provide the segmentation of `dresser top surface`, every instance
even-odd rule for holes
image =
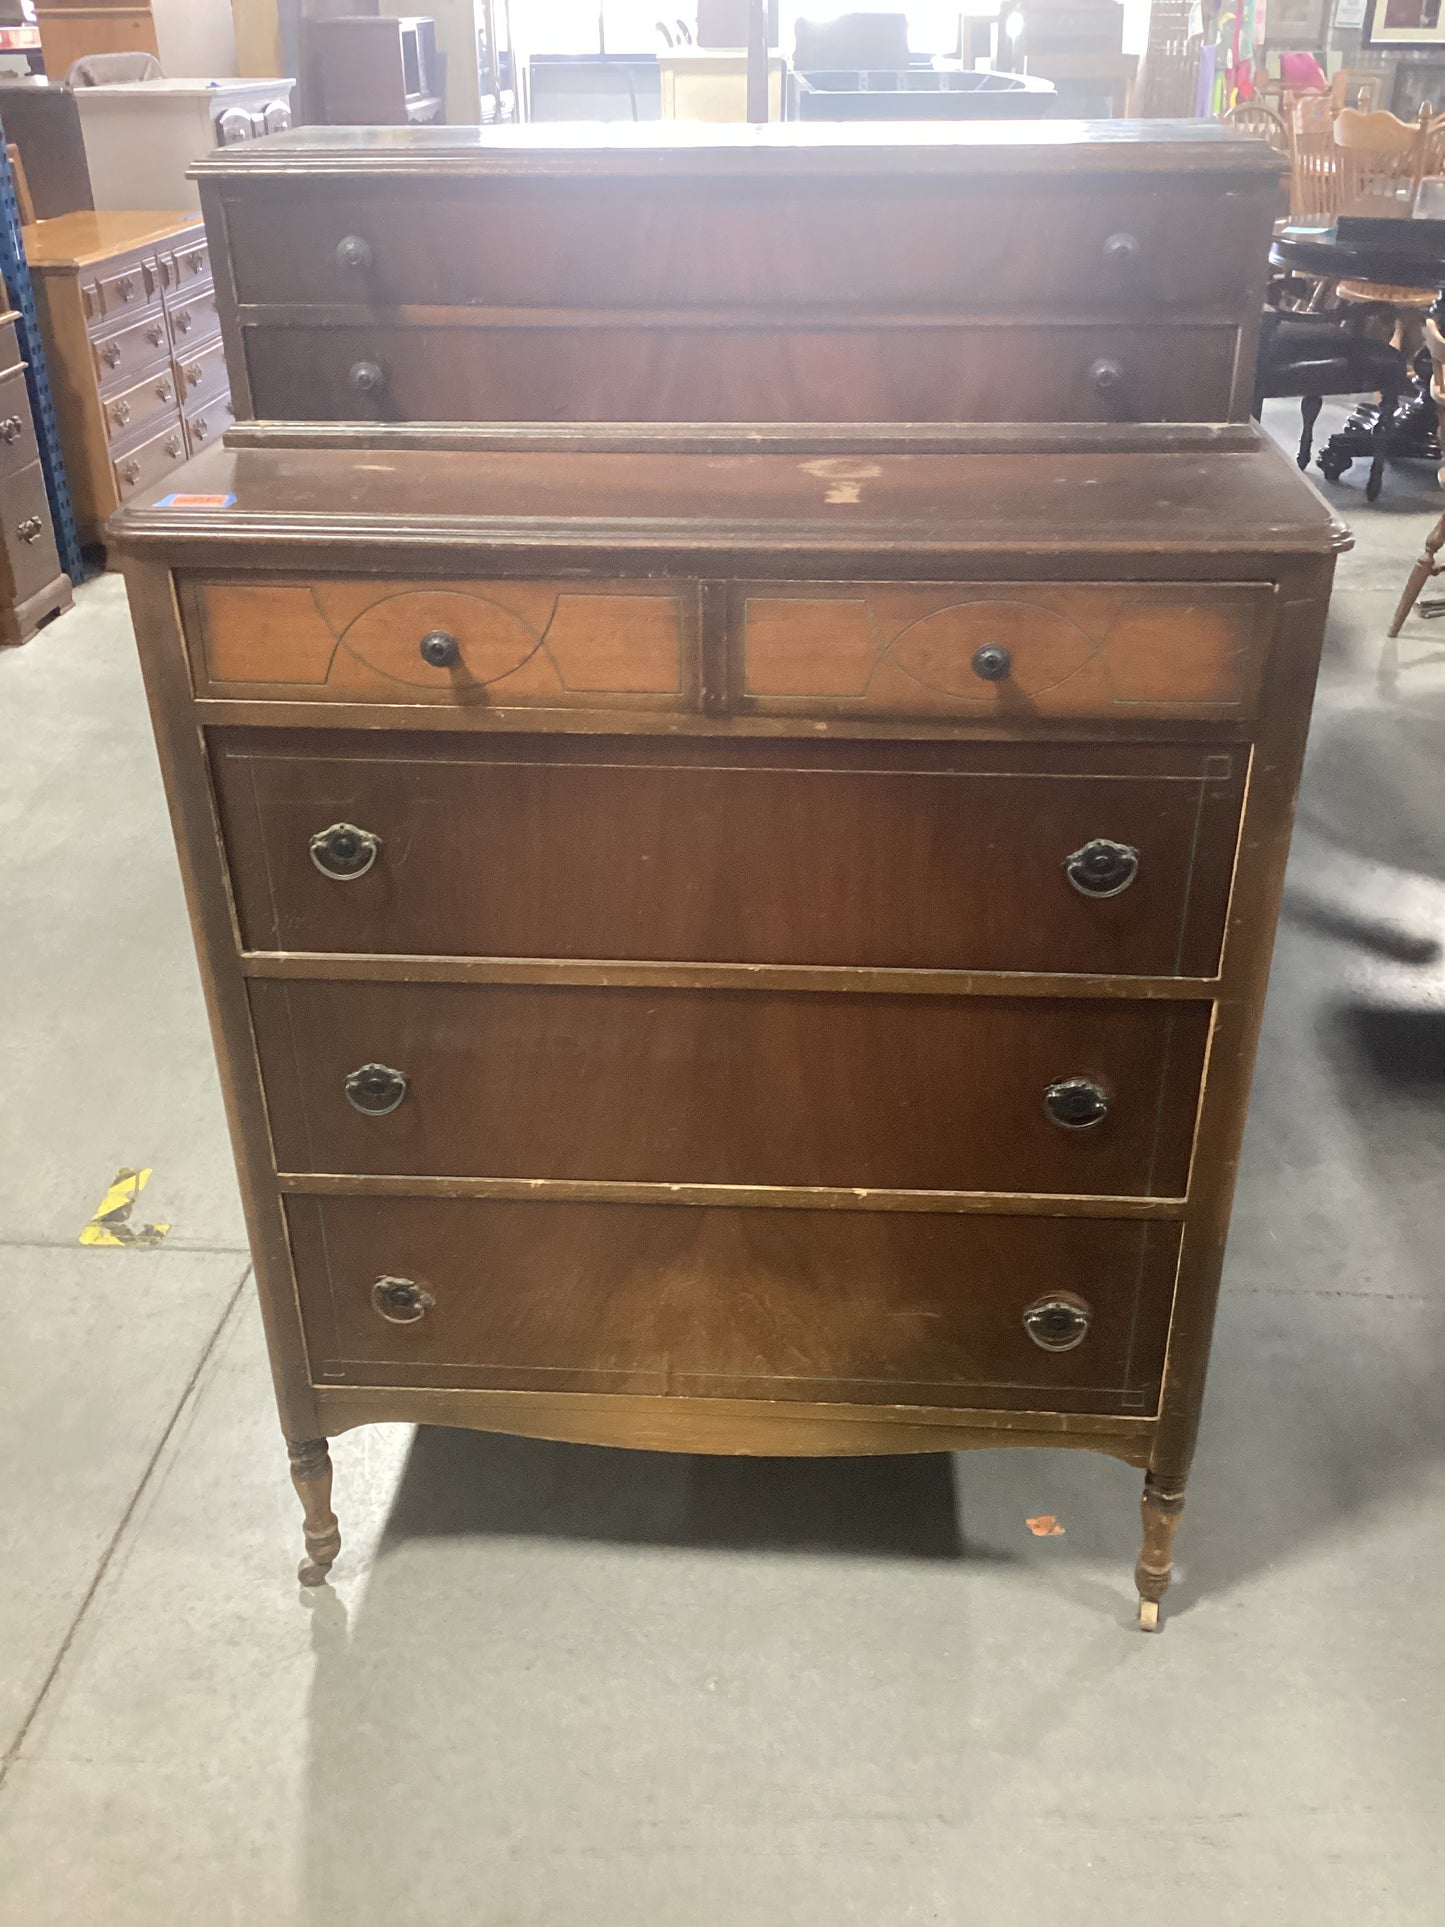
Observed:
[[[193,164],[192,178],[245,180],[278,175],[494,175],[843,176],[1023,174],[1062,178],[1088,174],[1217,173],[1278,176],[1283,164],[1265,142],[1214,122],[1190,120],[1013,122],[999,120],[974,123],[714,124],[688,122],[539,124],[497,127],[340,127],[299,129],[210,153]]]
[[[130,251],[170,241],[201,227],[200,215],[182,210],[80,210],[29,225],[23,229],[27,260],[32,272],[63,271],[91,265]]]
[[[1244,451],[958,454],[643,453],[537,449],[397,448],[380,441],[369,447],[215,447],[190,464],[178,499],[173,480],[134,498],[110,525],[119,544],[167,551],[202,542],[238,553],[282,541],[383,549],[428,545],[498,550],[546,547],[792,556],[858,553],[1046,557],[1052,554],[1334,553],[1349,537],[1320,496],[1270,444]]]

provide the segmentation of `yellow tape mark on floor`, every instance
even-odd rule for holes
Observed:
[[[129,1221],[138,1197],[152,1176],[152,1167],[140,1169],[121,1168],[116,1174],[90,1221],[81,1232],[78,1242],[83,1246],[146,1248],[158,1246],[172,1227],[167,1223],[148,1224],[133,1229]]]

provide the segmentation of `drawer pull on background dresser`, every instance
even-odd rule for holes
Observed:
[[[986,681],[999,681],[1008,677],[1012,668],[1012,653],[1001,644],[985,644],[976,650],[971,659],[971,667],[979,678]]]
[[[1118,387],[1123,378],[1124,372],[1122,364],[1114,358],[1102,357],[1091,363],[1088,372],[1089,382],[1096,392],[1109,393]]]
[[[1071,1292],[1060,1292],[1035,1301],[1023,1313],[1023,1324],[1028,1337],[1043,1350],[1054,1352],[1067,1352],[1079,1346],[1087,1335],[1092,1317],[1092,1308],[1085,1299]]]
[[[159,324],[146,330],[146,339],[155,347],[161,346],[165,339],[165,331]]]
[[[369,1064],[361,1067],[346,1078],[344,1088],[347,1101],[357,1111],[364,1115],[377,1117],[389,1115],[397,1109],[407,1096],[409,1085],[405,1074],[384,1065]]]
[[[339,823],[312,837],[309,844],[311,860],[318,871],[329,878],[341,881],[353,880],[366,874],[373,866],[382,846],[382,840],[374,834],[347,823]]]
[[[460,659],[460,646],[456,638],[448,632],[439,629],[430,632],[421,639],[419,651],[424,661],[436,668],[453,667]]]
[[[18,525],[17,532],[21,539],[28,544],[33,543],[39,539],[43,531],[44,525],[42,518],[38,516],[33,516],[24,520]]]
[[[1076,1077],[1056,1082],[1047,1087],[1044,1096],[1044,1108],[1051,1121],[1062,1127],[1070,1129],[1086,1129],[1098,1125],[1107,1117],[1110,1107],[1109,1096],[1100,1085],[1086,1078]]]
[[[111,413],[114,423],[119,427],[124,427],[131,421],[132,411],[130,404],[123,399],[111,405]]]
[[[0,439],[7,444],[13,444],[21,434],[23,425],[20,417],[12,416],[0,421]]]
[[[1080,893],[1090,897],[1103,898],[1116,896],[1128,889],[1139,873],[1139,852],[1131,846],[1100,838],[1091,840],[1066,858],[1064,866],[1068,881]]]
[[[363,271],[371,267],[373,260],[372,249],[366,240],[357,235],[346,235],[337,247],[336,258],[339,266],[356,271]]]
[[[120,472],[122,480],[129,486],[133,486],[139,482],[142,473],[140,465],[135,459],[129,459],[121,467]]]
[[[412,1280],[385,1276],[376,1280],[371,1293],[373,1307],[380,1316],[389,1323],[403,1325],[419,1322],[435,1304],[434,1298]]]
[[[385,386],[385,376],[381,367],[373,361],[361,360],[352,365],[347,376],[349,386],[356,394],[371,395],[379,392]]]
[[[180,333],[188,333],[192,327],[194,318],[189,311],[180,311],[174,315],[174,325]]]
[[[183,446],[179,436],[172,435],[167,437],[163,444],[164,452],[173,459],[177,458],[181,455]]]
[[[1127,267],[1137,260],[1141,251],[1140,242],[1136,236],[1129,232],[1119,231],[1108,236],[1103,245],[1103,251],[1107,260],[1118,266]]]
[[[101,358],[109,368],[116,368],[121,358],[122,350],[116,342],[109,342],[100,350]]]
[[[129,274],[121,276],[116,285],[119,294],[122,300],[129,301],[135,292],[135,282],[133,277]]]

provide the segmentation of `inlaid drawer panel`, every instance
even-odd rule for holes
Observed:
[[[376,421],[1082,421],[1193,421],[1230,417],[1239,333],[1234,325],[1018,323],[968,326],[942,317],[926,326],[683,324],[637,316],[595,325],[580,316],[543,325],[363,325],[311,326],[304,319],[248,324],[243,332],[255,414],[261,418]]]
[[[162,369],[143,378],[140,382],[107,400],[103,405],[107,435],[113,444],[136,434],[152,421],[168,420],[175,415],[177,404],[177,389],[174,373],[168,369]]]
[[[196,683],[215,695],[283,694],[288,700],[373,701],[406,704],[697,708],[700,698],[695,586],[648,581],[611,583],[538,581],[422,583],[325,581],[313,583],[204,583],[186,597]]]
[[[1274,593],[1269,585],[1035,584],[740,584],[733,593],[734,701],[743,711],[832,714],[1223,719],[1254,714],[1273,621]]]
[[[1157,1400],[1178,1244],[1177,1226],[1113,1221],[660,1205],[291,1197],[286,1201],[313,1377],[317,1382],[449,1386],[1089,1411],[1152,1411]],[[1026,1321],[1059,1304],[1052,1317],[1062,1349],[1037,1344]]]
[[[104,391],[126,388],[150,367],[167,360],[169,353],[168,337],[164,315],[158,310],[90,345],[97,381]]]
[[[852,183],[844,195],[821,184],[769,183],[765,219],[757,217],[757,183],[597,182],[572,177],[555,183],[473,182],[449,188],[436,179],[414,196],[394,187],[258,189],[227,199],[226,223],[239,298],[243,303],[599,307],[647,309],[825,306],[840,312],[911,309],[948,313],[1111,312],[1119,315],[1232,311],[1250,298],[1278,192],[1272,182],[1169,181],[1166,193],[1151,183],[1111,180]],[[646,244],[640,246],[638,200],[646,196]]]
[[[758,1185],[1181,1196],[1185,1192],[1210,1006],[1202,1003],[1098,1003],[760,991],[380,984],[255,980],[250,991],[279,1167],[293,1171]]]
[[[247,949],[1064,971],[1131,975],[1214,974],[1230,887],[1246,751],[1170,746],[867,744],[665,743],[626,739],[368,737],[268,730],[216,732],[211,751],[243,941]]]

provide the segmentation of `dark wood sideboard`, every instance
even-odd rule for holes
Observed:
[[[305,1583],[320,1583],[339,1550],[326,1439],[370,1420],[408,1420],[688,1452],[830,1455],[1048,1444],[1108,1452],[1146,1471],[1140,1623],[1156,1626],[1197,1428],[1249,1081],[1334,559],[1346,538],[1312,488],[1243,420],[1278,165],[1262,145],[1209,126],[696,130],[417,132],[286,136],[200,166],[239,424],[185,471],[182,505],[142,490],[116,519],[227,1093],[284,1428],[306,1517]]]

